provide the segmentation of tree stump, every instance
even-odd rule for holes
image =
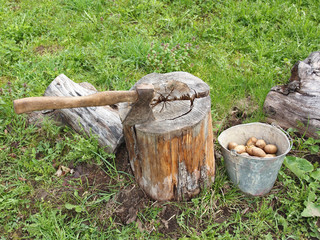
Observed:
[[[188,73],[182,72],[175,72],[164,74],[149,74],[138,81],[132,89],[137,85],[143,83],[153,84],[155,88],[155,100],[151,103],[155,120],[142,124],[132,126],[128,125],[124,125],[124,134],[130,162],[133,172],[138,183],[150,197],[156,200],[187,200],[198,194],[202,188],[214,182],[215,171],[215,167],[211,113],[211,100],[209,94],[209,86],[200,79]],[[123,119],[130,108],[129,104],[124,103],[119,106],[120,117]]]
[[[277,124],[284,128],[296,128],[300,133],[310,137],[319,138],[319,136],[316,132],[320,130],[320,52],[313,52],[304,61],[300,61],[295,64],[291,71],[291,76],[287,85],[277,86],[273,87],[267,96],[264,105],[264,109],[267,115],[267,122],[277,122]]]
[[[55,110],[55,114],[60,116],[61,121],[67,124],[79,133],[84,133],[88,135],[95,134],[98,138],[99,146],[103,148],[107,152],[114,153],[123,141],[123,137],[122,124],[118,112],[109,106],[104,106],[100,107],[87,107],[63,109]],[[61,74],[51,82],[44,94],[46,96],[60,96],[69,97],[90,95],[97,92],[93,86],[87,83],[77,84],[63,74]]]

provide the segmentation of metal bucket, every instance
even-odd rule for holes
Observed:
[[[233,183],[239,187],[241,191],[252,196],[262,196],[268,193],[272,188],[277,178],[278,173],[283,162],[285,156],[291,149],[292,145],[285,133],[278,128],[269,124],[257,123],[251,123],[247,124],[242,124],[234,126],[222,132],[218,138],[218,142],[222,147],[222,154],[224,158],[226,168],[229,176]],[[277,157],[263,158],[249,156],[244,156],[228,150],[227,147],[229,142],[234,142],[245,145],[247,140],[253,136],[259,139],[264,139],[267,143],[274,144],[278,147]]]

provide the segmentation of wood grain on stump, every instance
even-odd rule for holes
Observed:
[[[174,72],[165,74],[149,74],[138,81],[133,88],[138,84],[145,83],[153,84],[155,88],[155,99],[151,104],[155,120],[143,124],[131,126],[126,124],[124,127],[124,134],[129,155],[130,163],[136,179],[139,184],[150,197],[157,200],[178,200],[189,199],[198,194],[203,187],[210,184],[214,181],[215,169],[211,113],[211,102],[208,85],[198,78],[188,73],[182,72]],[[130,104],[120,104],[119,112],[122,120],[130,108]]]
[[[267,96],[264,105],[264,109],[268,118],[268,122],[275,122],[284,128],[293,128],[299,130],[300,133],[310,137],[319,138],[319,136],[316,132],[320,130],[320,52],[312,52],[304,61],[300,61],[295,64],[291,71],[291,76],[288,84],[280,86],[273,87]]]

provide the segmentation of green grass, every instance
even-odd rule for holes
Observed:
[[[244,121],[264,121],[262,107],[266,95],[272,86],[285,83],[290,76],[290,70],[294,63],[307,57],[311,52],[319,50],[320,20],[319,2],[315,0],[227,1],[182,0],[178,1],[136,1],[78,0],[62,1],[0,0],[0,209],[0,239],[128,239],[150,238],[233,239],[308,239],[319,236],[319,220],[315,217],[301,217],[305,204],[313,193],[319,194],[319,188],[312,185],[310,179],[298,178],[284,165],[281,170],[276,185],[268,196],[261,198],[247,198],[228,181],[222,161],[218,160],[216,182],[192,201],[183,203],[155,203],[151,201],[138,211],[136,220],[128,224],[122,223],[113,215],[117,205],[115,198],[118,192],[134,184],[134,179],[116,168],[113,156],[107,154],[100,149],[95,138],[86,138],[65,127],[57,127],[50,121],[45,121],[41,128],[26,124],[26,117],[14,114],[12,104],[13,100],[21,97],[41,95],[54,78],[63,73],[76,82],[88,81],[100,90],[127,90],[142,77],[151,72],[187,71],[200,78],[211,86],[212,114],[214,125],[219,129],[223,120],[228,118],[230,111],[241,100],[251,97],[250,106],[243,109],[249,115]],[[58,178],[55,174],[57,166],[81,166],[81,164],[97,164],[106,177],[103,187],[88,180]],[[158,230],[164,225],[160,217],[165,206],[175,209],[176,230],[169,228],[165,233]],[[294,135],[296,154],[308,154],[312,145],[320,144],[310,141],[303,145],[304,140]],[[175,50],[178,62],[162,48],[166,43],[170,49],[178,45],[192,44],[187,55],[181,50]],[[158,62],[148,59],[148,54],[157,53],[155,60],[165,59],[162,65]],[[319,165],[314,163],[315,170]]]

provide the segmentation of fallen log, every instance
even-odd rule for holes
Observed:
[[[298,130],[303,135],[310,137],[318,138],[320,137],[317,133],[320,129],[320,52],[313,52],[303,61],[298,61],[293,67],[291,71],[291,76],[288,84],[273,87],[267,96],[264,105],[264,110],[267,116],[267,122],[275,122],[283,128],[293,128]]]
[[[134,85],[133,89],[139,84],[152,84],[155,89],[155,97],[151,104],[155,119],[142,124],[132,125],[124,124],[124,134],[129,155],[130,163],[136,179],[142,189],[152,198],[156,200],[178,200],[189,199],[198,194],[200,190],[214,181],[215,169],[211,115],[211,101],[209,93],[209,86],[200,79],[188,73],[182,72],[175,72],[164,74],[150,74],[142,78]],[[131,106],[126,103],[119,104],[119,112],[122,119],[124,119]]]
[[[114,153],[123,141],[124,140],[123,135],[122,124],[118,112],[109,106],[102,106],[100,107],[92,107],[70,108],[55,110],[55,115],[59,115],[62,122],[67,124],[77,132],[80,133],[84,133],[88,135],[95,134],[98,138],[99,146],[109,153]],[[70,97],[91,95],[97,92],[93,86],[87,83],[77,84],[63,74],[62,74],[53,80],[46,90],[43,96],[59,96]]]

